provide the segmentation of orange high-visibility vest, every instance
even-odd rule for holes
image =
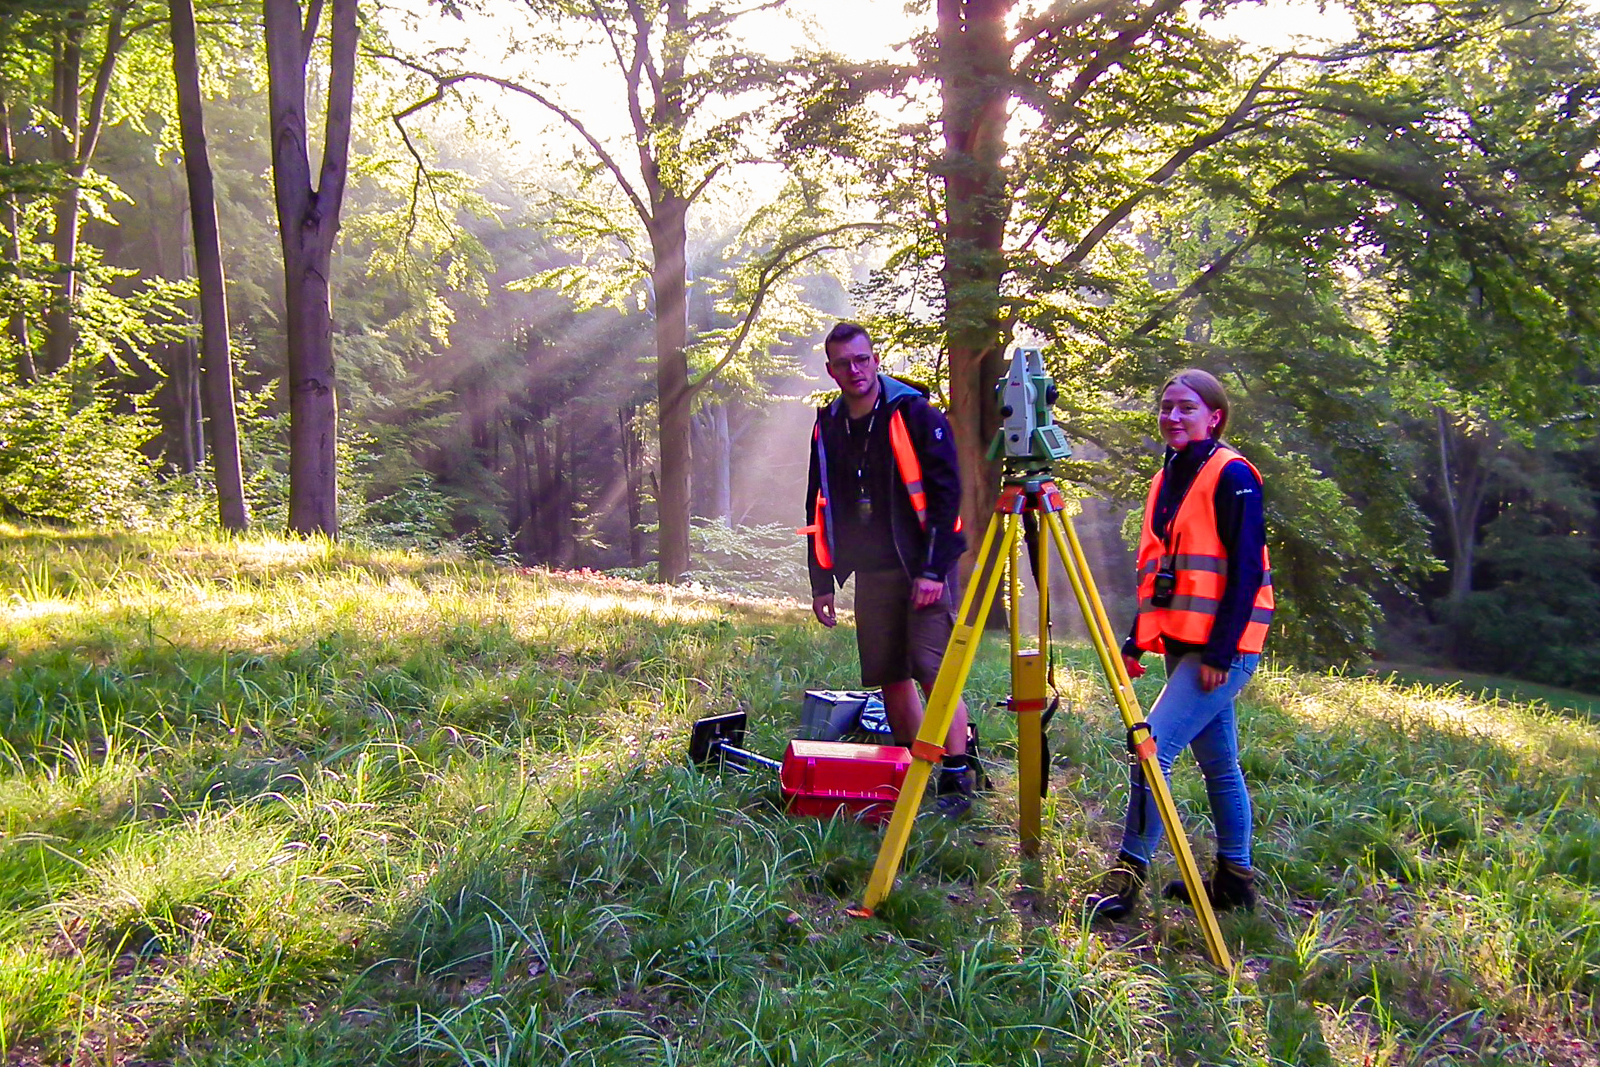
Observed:
[[[1137,559],[1138,603],[1135,643],[1145,651],[1165,652],[1163,638],[1201,646],[1208,640],[1226,583],[1228,566],[1227,549],[1217,532],[1214,496],[1224,466],[1235,460],[1245,462],[1260,480],[1259,472],[1235,451],[1219,444],[1198,472],[1173,518],[1166,543],[1153,532],[1152,521],[1166,470],[1154,475],[1146,504]],[[1261,653],[1275,604],[1271,581],[1270,561],[1263,545],[1263,582],[1255,597],[1251,616],[1239,641],[1239,653]],[[1158,608],[1151,601],[1157,572],[1165,566],[1171,570],[1177,580],[1170,605]]]
[[[891,414],[888,425],[889,438],[898,473],[907,493],[921,529],[927,530],[927,502],[920,463],[900,410],[896,408]],[[819,488],[813,504],[813,524],[795,531],[802,536],[810,534],[819,565],[832,570],[832,523],[828,497],[825,451],[821,442],[820,419],[813,429],[813,443],[817,453],[820,475]],[[958,532],[963,528],[959,514],[952,529]]]

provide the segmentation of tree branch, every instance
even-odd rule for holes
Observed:
[[[306,13],[301,38],[301,45],[302,55],[306,57],[310,55],[319,26],[324,0],[312,0],[311,5]]]
[[[406,58],[391,53],[371,52],[372,56],[392,61],[435,80],[438,92],[399,112],[398,117],[403,118],[441,99],[443,90],[463,82],[473,81],[484,82],[530,98],[560,118],[583,139],[614,178],[644,224],[648,226],[652,216],[649,206],[641,197],[611,154],[577,117],[535,89],[510,80],[481,72],[467,71],[448,74],[432,70]]]
[[[1257,243],[1259,235],[1251,234],[1224,253],[1200,271],[1181,292],[1171,297],[1130,334],[1131,337],[1143,337],[1148,335],[1174,315],[1182,304],[1204,293],[1210,285],[1227,272],[1238,257]]]
[[[700,195],[707,189],[718,173],[728,164],[728,160],[720,160],[712,166],[685,198],[685,206],[694,204]]]
[[[649,25],[646,16],[636,3],[630,3],[635,29],[634,45],[631,59],[625,60],[612,29],[612,23],[600,11],[595,2],[592,6],[596,21],[600,22],[612,44],[619,68],[623,73],[627,90],[629,116],[634,128],[635,142],[640,146],[641,166],[647,167],[644,147],[648,141],[649,130],[647,121],[643,113],[640,90],[646,66],[645,60],[649,53]],[[659,93],[659,78],[652,66],[649,71],[654,92]]]
[[[336,225],[347,179],[350,135],[352,130],[355,62],[359,32],[357,16],[358,0],[333,0],[330,28],[330,74],[325,122],[324,150],[317,194],[320,219],[328,225]]]
[[[1164,185],[1180,168],[1197,154],[1223,141],[1245,126],[1244,118],[1251,111],[1267,80],[1284,61],[1280,58],[1270,63],[1258,74],[1245,94],[1225,119],[1211,132],[1195,139],[1172,154],[1166,162],[1141,183],[1141,187],[1111,208],[1062,260],[1063,266],[1075,266],[1082,263],[1093,249],[1143,201]],[[1029,244],[1040,231],[1029,237]]]
[[[1015,45],[1030,43],[1029,50],[1015,63],[1018,71],[1030,70],[1038,60],[1041,52],[1051,46],[1058,35],[1069,30],[1074,30],[1093,17],[1107,15],[1122,5],[1122,0],[1084,0],[1074,3],[1058,0],[1052,7],[1035,18],[1022,20],[1019,24]]]
[[[659,103],[664,93],[661,74],[654,64],[646,61],[650,56],[650,22],[648,14],[637,0],[627,0],[627,5],[633,17],[635,27],[634,54],[628,73],[630,111],[635,117],[637,139],[641,145],[648,143],[649,127],[643,115],[640,97],[641,74],[648,74],[653,100]]]
[[[105,49],[97,68],[87,124],[81,135],[78,130],[70,131],[78,141],[75,157],[75,174],[82,177],[97,146],[104,118],[106,103],[115,66],[122,47],[128,38],[123,32],[123,21],[131,0],[120,0],[112,8]]]
[[[408,131],[403,124],[401,115],[391,115],[391,120],[397,128],[408,151],[417,165],[408,210],[408,222],[406,232],[406,239],[408,243],[416,228],[418,198],[422,182],[427,182],[436,218],[444,219],[444,213],[439,203],[438,191],[420,153],[416,148]],[[421,106],[436,102],[442,95],[441,89],[434,96],[407,110],[407,114]]]
[[[1160,19],[1177,11],[1182,5],[1183,0],[1159,0],[1143,12],[1139,18],[1130,21],[1128,28],[1118,34],[1105,46],[1097,50],[1094,59],[1083,68],[1061,102],[1066,108],[1075,108],[1082,98],[1106,70],[1132,52],[1139,42]]]
[[[798,235],[781,244],[771,252],[759,270],[757,285],[737,331],[719,361],[696,380],[690,383],[684,393],[683,402],[687,403],[710,383],[738,354],[757,320],[766,296],[777,281],[811,259],[842,246],[823,243],[826,239],[850,231],[882,231],[884,224],[875,222],[845,223],[825,230]],[[787,259],[792,254],[803,250],[803,254]]]

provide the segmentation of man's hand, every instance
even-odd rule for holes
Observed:
[[[1146,669],[1137,658],[1124,654],[1122,657],[1125,668],[1130,679],[1137,679],[1146,673]]]
[[[1229,671],[1202,664],[1199,673],[1199,681],[1202,691],[1209,693],[1221,686],[1227,680]]]
[[[944,588],[944,582],[931,580],[923,577],[917,577],[912,580],[911,601],[912,610],[920,610],[931,606],[939,602],[943,594]]]
[[[833,592],[813,597],[813,611],[818,621],[827,628],[833,628],[836,624],[835,599]]]

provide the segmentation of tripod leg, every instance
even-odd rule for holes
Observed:
[[[1036,527],[1033,547],[1035,554],[1032,564],[1038,611],[1038,643],[1035,651],[1019,652],[1019,637],[1014,608],[1012,638],[1012,706],[1017,722],[1019,836],[1023,853],[1030,855],[1036,854],[1041,837],[1044,776],[1049,773],[1045,764],[1041,717],[1047,703],[1047,671],[1049,660],[1049,584],[1048,579],[1049,539]],[[1013,558],[1013,587],[1017,585],[1017,562]]]
[[[1022,851],[1031,856],[1037,852],[1041,835],[1042,813],[1042,710],[1046,703],[1045,650],[1012,651],[1012,705],[1016,718],[1017,737],[1019,834]]]
[[[1153,795],[1213,960],[1220,968],[1231,970],[1233,965],[1167,783],[1156,756],[1155,741],[1147,726],[1137,729],[1140,723],[1138,703],[1111,627],[1071,520],[1061,512],[1046,512],[1046,519],[1078,600],[1107,680],[1112,688],[1138,757],[1144,779]]]
[[[869,914],[891,889],[908,842],[912,826],[935,761],[939,758],[977,648],[977,637],[996,595],[1017,531],[1015,515],[994,514],[986,531],[972,579],[964,595],[958,616],[927,705],[919,734],[912,747],[912,762],[904,780],[863,899],[863,911]]]

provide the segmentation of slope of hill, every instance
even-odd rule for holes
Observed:
[[[1060,647],[1047,839],[1038,860],[1018,856],[1009,772],[1014,730],[993,702],[1006,693],[1003,647],[986,647],[969,685],[998,784],[966,823],[919,819],[900,885],[874,921],[847,918],[877,851],[873,828],[786,818],[769,778],[701,775],[683,765],[688,726],[698,715],[749,708],[756,748],[776,753],[796,727],[802,690],[853,682],[853,635],[814,627],[802,606],[314,543],[186,540],[0,527],[0,1037],[9,1063],[382,1064],[1436,1064],[1595,1064],[1600,1032],[1600,727],[1586,715],[1371,679],[1264,671],[1247,692],[1243,762],[1255,796],[1264,907],[1221,920],[1239,971],[1217,974],[1187,910],[1157,903],[1124,928],[1085,928],[1077,904],[1111,846],[1126,774],[1119,722],[1083,649]],[[1202,857],[1209,851],[1202,784],[1189,764],[1173,783]]]

